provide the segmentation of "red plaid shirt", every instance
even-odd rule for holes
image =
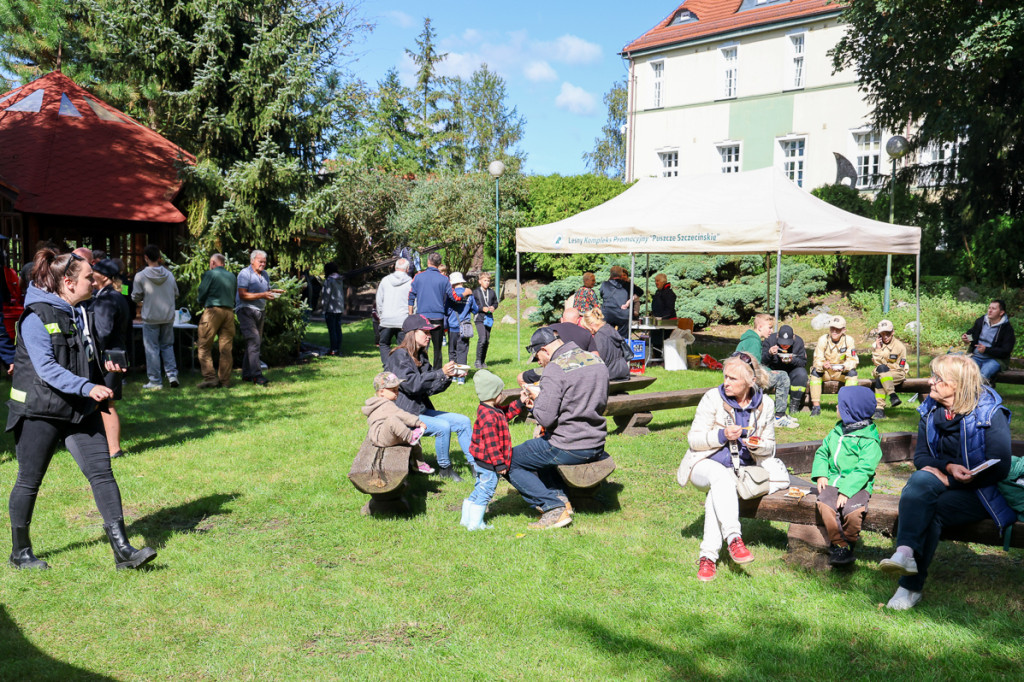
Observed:
[[[517,399],[504,408],[482,404],[479,404],[471,440],[470,454],[485,468],[501,473],[505,472],[510,466],[512,448],[508,422],[521,413],[524,403]]]

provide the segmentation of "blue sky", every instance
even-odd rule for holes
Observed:
[[[413,85],[415,68],[403,49],[414,49],[426,15],[431,18],[440,51],[450,54],[440,70],[441,74],[468,77],[483,61],[506,80],[509,107],[515,106],[526,121],[524,138],[520,145],[527,155],[525,169],[527,173],[569,175],[587,172],[581,154],[592,150],[607,114],[602,98],[613,84],[626,76],[626,63],[617,55],[621,48],[668,16],[683,0],[636,0],[627,3],[602,0],[587,2],[561,0],[504,2],[376,0],[360,4],[359,15],[376,26],[371,33],[361,38],[353,48],[355,61],[348,65],[355,75],[374,87],[390,67],[396,67],[405,85]]]

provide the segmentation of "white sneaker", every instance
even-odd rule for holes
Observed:
[[[147,390],[162,390],[162,383],[148,382],[142,386],[142,389]]]
[[[895,552],[891,558],[883,559],[879,564],[879,570],[892,575],[905,576],[915,575],[919,572],[913,555],[909,556],[900,552]]]
[[[922,593],[908,590],[900,586],[894,595],[886,605],[887,608],[895,610],[908,610],[914,607],[922,598]]]
[[[775,418],[775,424],[776,428],[784,428],[795,429],[800,427],[800,426],[797,420],[786,415],[783,415]]]

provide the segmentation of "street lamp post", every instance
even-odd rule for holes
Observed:
[[[500,278],[500,249],[499,245],[500,219],[499,188],[499,181],[505,170],[505,164],[499,160],[495,160],[489,164],[488,171],[495,180],[495,278],[494,286],[497,298],[500,304],[501,297]]]
[[[890,203],[889,220],[890,224],[894,224],[894,212],[896,169],[897,160],[906,155],[909,150],[909,141],[904,137],[896,134],[886,142],[886,152],[892,160],[892,170],[890,194]],[[884,287],[883,313],[888,314],[890,307],[891,273],[892,256],[890,253],[887,257],[887,266]]]

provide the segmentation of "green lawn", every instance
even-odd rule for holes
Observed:
[[[127,457],[114,462],[132,538],[160,551],[151,571],[116,572],[87,484],[67,452],[57,453],[41,492],[32,529],[37,552],[54,567],[45,573],[0,570],[0,679],[637,679],[919,679],[1020,678],[1024,657],[1023,552],[944,543],[920,607],[904,614],[881,610],[896,584],[873,568],[891,549],[891,540],[868,533],[854,572],[813,573],[787,565],[785,525],[744,520],[744,535],[757,560],[743,571],[724,562],[714,583],[698,584],[694,569],[703,522],[703,496],[674,482],[693,409],[657,412],[649,437],[610,436],[607,446],[619,465],[604,493],[604,513],[580,513],[568,529],[536,533],[525,528],[537,515],[502,481],[488,516],[493,531],[468,533],[458,525],[460,507],[472,486],[413,476],[411,518],[375,519],[359,516],[365,499],[345,476],[366,429],[360,408],[380,363],[366,321],[345,327],[345,357],[269,371],[271,386],[200,392],[193,374],[181,389],[142,394],[143,375],[134,374],[121,405]],[[516,372],[514,328],[500,326],[491,353],[491,367],[512,386]],[[652,390],[716,385],[721,375],[709,371],[663,372]],[[783,442],[821,437],[834,421],[834,396],[826,398],[826,417],[801,417],[802,429],[779,433]],[[439,408],[473,415],[476,395],[469,384],[452,388],[436,400]],[[12,440],[5,435],[0,446],[0,493],[6,498],[16,474]],[[880,425],[886,432],[917,428],[912,405]],[[880,485],[888,492],[897,492],[903,468],[881,472]],[[1021,390],[1011,387],[1008,398],[1016,412],[1024,405]],[[513,442],[527,439],[529,427],[513,425]],[[327,345],[322,324],[309,338]]]

